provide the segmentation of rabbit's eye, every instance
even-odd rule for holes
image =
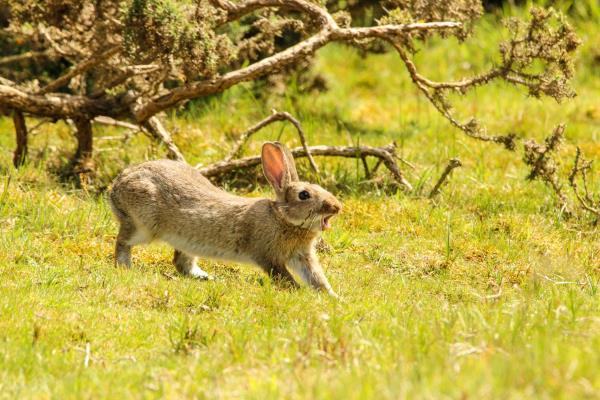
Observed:
[[[304,190],[300,192],[299,192],[298,196],[300,200],[306,200],[310,198],[310,193],[308,191]]]

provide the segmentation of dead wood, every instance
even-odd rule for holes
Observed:
[[[117,120],[113,118],[105,116],[99,116],[94,118],[93,122],[103,125],[113,126],[120,127],[133,131],[140,131],[142,128],[138,125],[125,121]]]
[[[318,167],[313,158],[308,147],[303,129],[299,121],[290,114],[286,112],[279,112],[273,109],[273,113],[269,116],[251,127],[240,135],[238,139],[234,144],[233,148],[229,154],[224,159],[224,161],[230,161],[234,158],[239,156],[243,146],[253,134],[268,125],[274,122],[288,120],[296,129],[303,148],[305,151],[310,164],[313,170],[317,173],[319,172]]]
[[[586,210],[594,215],[597,219],[600,219],[600,196],[596,196],[598,200],[594,200],[594,195],[589,190],[587,173],[592,169],[592,162],[584,159],[578,146],[576,149],[576,154],[573,167],[569,175],[569,183],[580,205]],[[580,174],[583,187],[583,193],[581,193],[577,182],[577,179]]]
[[[30,60],[34,60],[38,58],[43,58],[50,57],[54,52],[50,50],[46,50],[44,51],[30,51],[23,53],[15,55],[7,56],[0,59],[0,66],[7,64],[16,63]]]
[[[170,133],[164,127],[160,120],[156,117],[152,117],[142,124],[143,128],[156,140],[162,143],[164,143],[167,148],[167,158],[174,160],[185,162],[185,158],[177,146],[173,141]]]
[[[227,89],[239,83],[249,81],[277,70],[280,70],[300,60],[311,56],[320,48],[333,41],[344,41],[349,42],[360,39],[373,38],[387,39],[412,32],[456,29],[462,25],[457,22],[439,22],[386,25],[362,28],[340,28],[326,11],[307,2],[300,0],[293,0],[285,2],[276,2],[280,4],[285,3],[288,7],[292,3],[302,7],[318,8],[327,22],[321,31],[289,48],[245,67],[208,80],[187,84],[173,89],[166,94],[155,97],[136,110],[135,118],[139,121],[144,121],[159,112],[172,107],[182,101],[222,92]]]
[[[387,168],[396,182],[400,185],[408,190],[412,190],[412,185],[407,181],[396,162],[395,153],[395,144],[391,144],[383,147],[357,146],[312,146],[308,147],[308,152],[302,147],[298,147],[291,150],[294,157],[299,158],[307,157],[309,153],[315,156],[329,156],[351,158],[373,157],[379,159]],[[261,160],[260,156],[253,156],[227,161],[220,161],[207,166],[197,166],[200,172],[207,177],[212,178],[218,177],[235,171],[253,168],[260,164]]]
[[[442,186],[446,181],[454,169],[463,165],[460,160],[456,158],[451,158],[445,168],[440,177],[430,192],[428,197],[431,199],[435,197],[439,193]]]

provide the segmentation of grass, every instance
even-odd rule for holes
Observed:
[[[436,202],[367,183],[354,161],[318,159],[324,172],[320,182],[342,198],[346,209],[325,236],[332,250],[321,255],[328,277],[344,300],[338,302],[308,290],[290,291],[276,287],[254,267],[207,261],[203,265],[217,280],[203,283],[175,275],[170,248],[158,244],[135,249],[132,270],[114,269],[112,255],[116,225],[103,194],[79,190],[60,182],[52,171],[66,159],[73,144],[68,128],[60,124],[46,126],[33,137],[30,163],[18,171],[9,167],[14,140],[8,118],[0,121],[0,190],[0,398],[487,398],[600,398],[600,268],[600,233],[585,216],[565,221],[556,210],[552,192],[541,183],[524,181],[527,172],[517,154],[470,140],[450,127],[415,90],[393,53],[362,58],[347,48],[332,45],[319,53],[315,69],[326,77],[331,90],[320,94],[259,98],[247,87],[235,88],[166,121],[191,163],[206,163],[220,158],[228,150],[231,136],[266,115],[272,107],[292,112],[303,122],[310,143],[383,144],[397,140],[403,156],[418,166],[406,174],[426,192],[451,156],[460,158],[465,165],[456,172]],[[479,114],[492,128],[542,140],[557,122],[568,122],[567,141],[562,152],[561,175],[567,176],[576,143],[589,157],[598,159],[600,67],[594,41],[600,31],[592,22],[579,21],[578,29],[585,41],[579,56],[575,83],[579,97],[563,104],[526,98],[523,92],[498,83],[457,100],[457,112]],[[460,76],[483,68],[493,60],[495,44],[502,34],[493,20],[484,20],[473,42],[462,47],[452,41],[434,41],[417,55],[417,63],[426,75],[436,78]],[[98,129],[97,154],[99,180],[107,184],[124,165],[165,154],[141,135],[125,143],[99,139],[117,134],[114,129]],[[279,137],[295,145],[293,128],[279,124],[258,133],[246,153],[256,153],[262,140]],[[265,187],[233,185],[242,195],[270,195]]]

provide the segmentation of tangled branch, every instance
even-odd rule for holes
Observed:
[[[600,199],[597,195],[598,200],[594,200],[594,195],[589,192],[588,185],[588,178],[587,173],[592,169],[592,161],[588,161],[582,158],[580,147],[576,147],[576,154],[573,167],[569,175],[569,183],[580,205],[586,210],[596,216],[597,219],[600,219]],[[581,179],[583,186],[583,193],[580,193],[577,181],[578,175],[581,175]]]
[[[558,169],[556,163],[551,156],[558,148],[564,137],[565,125],[560,123],[554,130],[552,134],[546,138],[544,145],[540,144],[533,140],[529,140],[524,143],[524,162],[532,168],[526,179],[530,180],[540,179],[552,188],[558,198],[561,210],[568,214],[570,210],[568,199],[562,188],[558,174]]]
[[[552,97],[557,101],[574,96],[574,91],[569,87],[569,82],[572,77],[574,67],[570,57],[581,43],[573,29],[559,13],[532,7],[530,22],[526,24],[514,18],[508,22],[512,35],[510,40],[499,45],[502,58],[501,64],[492,68],[488,71],[475,76],[458,81],[438,82],[429,79],[419,73],[416,66],[408,55],[406,48],[411,46],[392,38],[387,39],[396,50],[407,69],[412,80],[418,88],[438,111],[453,125],[474,139],[502,144],[511,151],[516,148],[515,135],[511,133],[504,135],[489,135],[486,128],[474,117],[465,122],[460,122],[454,115],[447,96],[452,90],[463,94],[468,91],[497,79],[501,79],[514,85],[526,87],[532,96],[539,97],[543,94]],[[546,68],[542,73],[534,74],[527,71],[536,61],[544,64]],[[552,21],[557,19],[560,24],[558,28],[552,28]]]
[[[379,38],[384,39],[401,35],[416,31],[428,31],[460,28],[460,23],[452,22],[415,23],[400,25],[390,25],[361,28],[339,28],[332,19],[316,34],[283,51],[263,59],[248,66],[211,79],[181,86],[172,90],[166,94],[149,100],[136,112],[136,120],[142,121],[163,110],[174,106],[179,102],[198,97],[205,96],[221,92],[239,83],[255,79],[261,76],[283,68],[312,55],[320,48],[333,41],[348,41],[370,38]],[[287,2],[302,4],[307,2],[299,0],[294,0]]]
[[[273,122],[286,120],[293,124],[297,131],[303,148],[305,151],[310,164],[313,170],[318,174],[319,170],[309,150],[302,127],[299,121],[290,114],[286,112],[278,112],[273,109],[273,113],[269,116],[251,127],[241,134],[237,141],[235,142],[232,151],[224,159],[224,161],[229,161],[240,154],[242,146],[247,142],[251,135],[252,135]]]
[[[395,144],[391,144],[383,147],[357,146],[311,146],[306,149],[302,147],[298,147],[291,150],[293,157],[298,158],[308,157],[308,153],[314,156],[331,156],[349,158],[354,158],[373,157],[379,159],[387,168],[396,182],[408,190],[412,190],[412,186],[406,179],[397,164],[395,154]],[[206,166],[197,166],[200,172],[207,177],[214,178],[236,171],[254,168],[262,162],[260,156],[252,156],[233,160],[222,161]]]

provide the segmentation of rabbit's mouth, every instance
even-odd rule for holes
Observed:
[[[321,221],[321,230],[323,230],[323,231],[331,228],[331,225],[330,220],[332,216],[333,218],[333,214],[328,214],[330,215],[326,215],[322,216]]]

